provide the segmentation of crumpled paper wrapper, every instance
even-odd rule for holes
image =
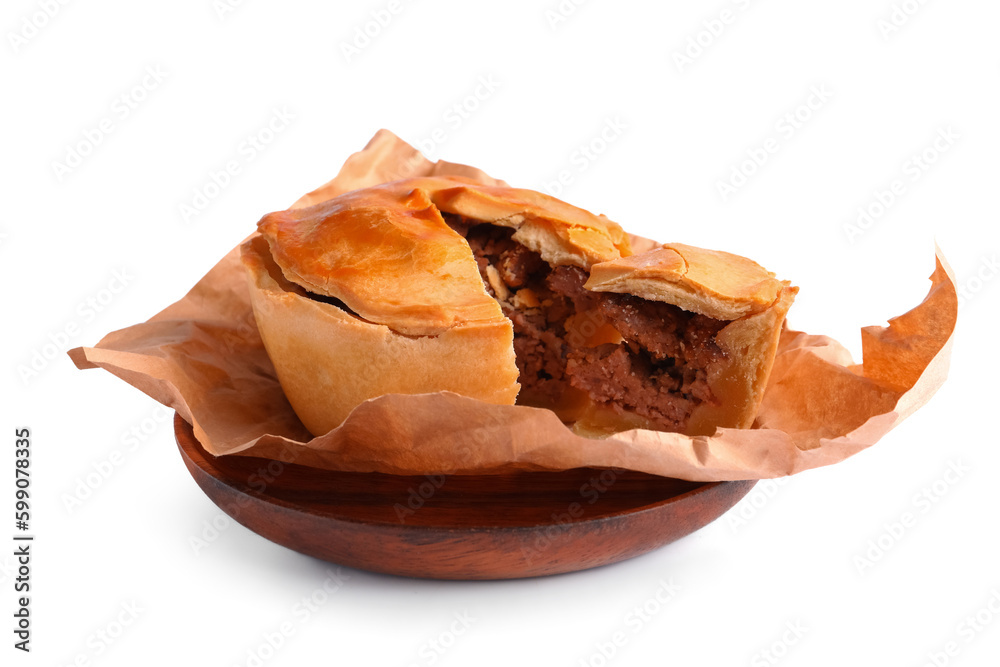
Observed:
[[[863,327],[863,364],[855,365],[846,349],[830,338],[785,329],[782,334],[771,377],[754,429],[720,429],[711,436],[693,436],[633,429],[601,440],[577,436],[550,411],[530,407],[493,405],[449,392],[415,395],[385,395],[360,404],[339,428],[314,439],[299,421],[283,394],[255,326],[238,249],[232,250],[183,298],[147,321],[109,334],[93,348],[76,348],[68,353],[79,368],[104,368],[180,414],[192,427],[203,447],[212,455],[250,455],[328,469],[399,474],[478,474],[520,469],[621,468],[694,481],[766,479],[837,463],[870,446],[930,399],[946,378],[958,307],[954,277],[939,250],[928,296],[910,312],[890,320],[888,327]],[[383,129],[361,153],[351,156],[336,179],[300,199],[294,206],[307,206],[355,189],[405,177],[429,175],[460,175],[490,184],[503,184],[475,168],[440,161],[433,164],[403,141]],[[635,238],[639,250],[652,242]]]

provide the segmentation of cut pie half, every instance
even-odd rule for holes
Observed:
[[[635,255],[623,228],[610,220],[535,191],[478,184],[458,178],[433,177],[397,181],[356,191],[307,207],[267,214],[258,225],[259,232],[241,247],[258,328],[290,404],[308,429],[317,436],[337,427],[360,402],[385,394],[449,391],[496,404],[520,404],[550,409],[580,434],[597,437],[637,427],[704,435],[719,427],[748,428],[753,423],[769,374],[783,321],[797,290],[752,261],[736,255],[678,244],[658,245]]]

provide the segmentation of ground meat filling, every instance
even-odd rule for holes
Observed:
[[[672,305],[620,294],[591,292],[583,288],[587,273],[576,266],[549,267],[538,254],[512,240],[513,230],[445,214],[446,222],[469,241],[487,291],[498,301],[514,328],[514,349],[522,387],[517,402],[535,405],[558,404],[570,387],[586,393],[591,400],[621,413],[635,413],[670,431],[683,431],[692,411],[700,404],[716,402],[707,382],[707,366],[724,358],[714,337],[726,323],[689,312]],[[616,342],[603,342],[611,331]]]

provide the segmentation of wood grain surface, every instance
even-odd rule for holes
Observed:
[[[189,424],[175,415],[175,434],[183,459],[198,485],[220,508],[249,529],[278,544],[321,559],[356,568],[411,577],[447,579],[497,579],[531,577],[575,571],[610,564],[651,551],[698,530],[726,512],[754,486],[754,481],[698,483],[664,478],[631,471],[577,469],[559,472],[515,472],[490,475],[410,476],[328,471],[252,457],[210,455],[198,443]]]

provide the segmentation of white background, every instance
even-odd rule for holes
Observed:
[[[349,58],[344,49],[376,14],[385,18],[389,0],[353,3],[245,2],[226,12],[212,2],[49,2],[7,0],[2,11],[2,203],[0,259],[5,287],[2,445],[12,451],[15,425],[33,430],[33,652],[12,649],[13,557],[2,548],[2,664],[251,664],[268,636],[290,621],[295,632],[261,664],[484,665],[924,665],[994,666],[1000,651],[1000,540],[997,527],[997,255],[1000,50],[996,36],[1000,5],[986,0],[921,3],[884,0],[823,3],[780,0],[667,3],[591,0],[555,22],[556,2],[404,1],[377,35]],[[859,355],[859,329],[906,311],[925,295],[937,241],[965,291],[949,381],[930,403],[873,448],[841,464],[761,486],[729,515],[692,536],[646,556],[598,570],[542,579],[485,583],[416,581],[342,569],[347,581],[304,623],[294,606],[322,586],[328,567],[231,525],[196,554],[190,543],[220,514],[183,468],[169,424],[146,397],[104,371],[77,372],[61,349],[96,343],[105,333],[145,319],[179,297],[269,211],[280,209],[327,179],[382,126],[427,147],[432,157],[474,164],[514,185],[541,189],[568,170],[563,197],[650,237],[733,251],[754,258],[801,287],[790,326],[835,336]],[[125,460],[83,501],[69,510],[64,500],[117,449]],[[13,451],[0,475],[0,535],[13,534]],[[231,159],[241,168],[195,216],[181,213]],[[718,187],[765,145],[777,149],[725,201]],[[902,192],[859,234],[848,234],[861,206],[874,209],[897,178]],[[244,141],[266,128],[276,109],[294,117],[251,157]],[[442,655],[427,647],[466,612],[476,620]],[[122,618],[124,604],[142,609],[109,647],[95,634]],[[681,588],[666,605],[652,602],[664,578]],[[620,630],[627,641],[607,660],[599,648]],[[628,614],[646,604],[656,611],[638,629]],[[908,512],[916,522],[894,538],[888,530]],[[35,353],[44,354],[37,375],[21,377]],[[147,429],[133,449],[125,444],[132,428]],[[76,150],[87,153],[76,167],[61,168]],[[934,164],[913,168],[926,149]]]

